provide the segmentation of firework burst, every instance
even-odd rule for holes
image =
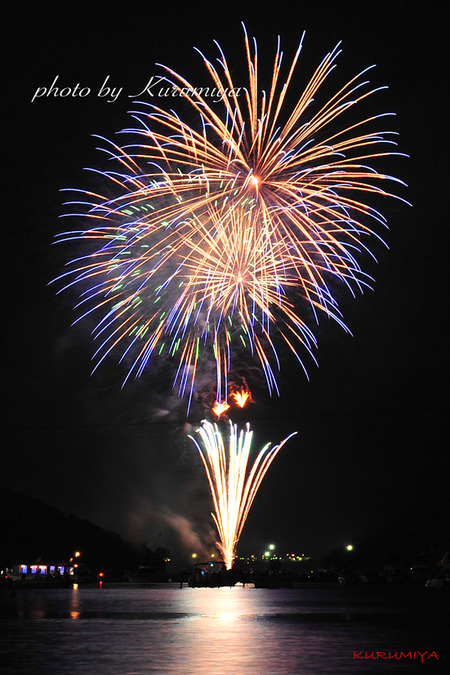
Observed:
[[[124,131],[133,141],[123,146],[103,139],[103,148],[114,168],[100,172],[109,193],[82,192],[71,215],[84,216],[86,225],[80,230],[60,234],[58,241],[81,240],[93,244],[93,251],[68,263],[68,271],[59,278],[63,288],[80,287],[79,320],[92,313],[96,322],[93,333],[99,345],[94,357],[98,365],[112,352],[118,351],[130,375],[140,376],[152,358],[164,352],[178,363],[174,384],[180,396],[193,393],[200,359],[204,352],[214,357],[217,400],[227,400],[233,348],[236,343],[249,351],[261,365],[270,391],[277,390],[276,373],[279,367],[276,342],[285,343],[303,365],[303,353],[311,354],[316,342],[307,315],[317,322],[321,314],[332,318],[346,329],[329,281],[340,280],[352,293],[371,284],[359,264],[360,255],[370,251],[366,243],[386,221],[369,203],[374,196],[392,196],[387,186],[398,180],[375,169],[379,157],[395,154],[393,132],[378,127],[384,115],[370,116],[348,123],[346,113],[374,93],[363,70],[322,103],[317,102],[339,54],[338,48],[327,54],[292,107],[287,99],[303,40],[283,77],[281,50],[278,44],[268,91],[261,90],[257,48],[244,31],[248,78],[247,88],[235,86],[224,53],[219,49],[218,67],[202,57],[215,90],[223,93],[215,104],[203,90],[192,86],[185,78],[165,67],[167,83],[185,100],[198,119],[198,125],[188,124],[176,113],[142,101],[132,115],[137,125]]]

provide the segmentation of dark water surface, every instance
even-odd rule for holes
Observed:
[[[126,586],[118,587],[42,590],[17,589],[14,593],[0,590],[0,673],[29,673],[47,675],[130,675],[139,673],[261,673],[296,674],[407,673],[450,672],[450,593],[422,588],[367,586],[268,590],[248,588],[192,589],[169,585],[160,588]],[[354,652],[361,654],[376,652],[396,653],[399,658],[354,659]],[[440,658],[426,658],[434,651]]]

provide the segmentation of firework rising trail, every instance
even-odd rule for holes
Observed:
[[[253,501],[264,477],[273,461],[283,446],[296,432],[290,435],[277,445],[271,447],[270,443],[266,444],[251,464],[250,455],[253,434],[248,423],[245,429],[238,431],[237,426],[229,421],[229,444],[227,450],[223,436],[217,425],[204,420],[197,431],[201,439],[200,444],[194,437],[190,436],[197,447],[201,456],[209,483],[214,507],[213,517],[220,539],[217,545],[222,555],[227,569],[231,569],[235,554],[236,547]]]
[[[269,391],[277,391],[278,341],[286,345],[303,365],[304,354],[313,357],[316,340],[310,325],[318,322],[321,315],[333,318],[347,331],[331,288],[338,280],[353,294],[371,285],[371,279],[361,269],[359,259],[370,251],[367,243],[386,225],[383,215],[370,205],[373,198],[392,196],[390,185],[402,182],[375,169],[380,158],[396,154],[394,133],[384,128],[385,114],[355,117],[352,110],[379,90],[371,87],[364,70],[326,98],[321,93],[340,53],[339,45],[324,58],[293,106],[287,100],[303,41],[285,71],[279,42],[268,88],[262,90],[256,42],[251,43],[244,28],[248,87],[237,87],[220,46],[217,66],[201,55],[212,82],[210,89],[193,87],[185,78],[164,66],[166,83],[187,105],[199,124],[186,123],[176,112],[142,101],[131,114],[136,125],[123,131],[132,141],[122,146],[102,138],[103,149],[114,168],[98,172],[106,185],[104,193],[80,191],[69,215],[85,218],[81,229],[60,234],[58,241],[80,240],[92,244],[92,251],[69,262],[67,271],[57,279],[64,289],[79,288],[78,321],[92,314],[95,320],[94,336],[99,345],[94,356],[97,366],[112,352],[119,352],[131,375],[139,377],[153,358],[167,353],[177,365],[174,383],[179,396],[192,395],[202,356],[215,358],[216,399],[226,400],[236,346],[247,350],[262,367]]]

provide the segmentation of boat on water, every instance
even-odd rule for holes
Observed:
[[[168,561],[170,563],[170,551],[165,548],[158,547],[154,551],[147,548],[143,552],[140,565],[137,569],[128,573],[128,578],[130,582],[135,583],[147,584],[164,583],[169,582],[170,576],[166,569]]]
[[[23,563],[16,563],[10,568],[3,570],[1,576],[1,587],[28,588],[61,588],[70,587],[76,580],[76,568],[73,562],[46,562],[40,559],[34,561]]]
[[[264,573],[260,574],[253,575],[253,582],[255,588],[273,589],[290,588],[294,587],[295,578],[293,575],[285,574],[271,574]]]
[[[158,583],[166,583],[170,580],[170,575],[164,571],[162,571],[153,565],[140,565],[136,571],[128,573],[128,578],[130,582],[143,584]]]
[[[206,562],[199,562],[194,564],[191,574],[188,580],[188,586],[193,587],[220,587],[224,586],[231,587],[235,585],[239,579],[238,575],[232,570],[227,570],[224,561],[210,561]]]
[[[443,589],[450,590],[450,573],[445,574],[441,573],[427,580],[424,587],[431,589]]]

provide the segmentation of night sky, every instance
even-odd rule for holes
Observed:
[[[307,33],[298,69],[301,82],[340,39],[343,49],[336,73],[341,84],[365,67],[377,63],[371,82],[390,87],[375,100],[375,112],[396,111],[397,117],[389,125],[400,133],[400,150],[411,158],[392,160],[389,169],[410,186],[400,193],[413,207],[387,199],[383,209],[391,227],[383,236],[390,249],[377,248],[378,265],[368,265],[376,280],[375,290],[355,299],[342,294],[343,315],[353,337],[324,319],[318,331],[317,367],[308,362],[309,383],[295,359],[283,353],[279,398],[270,399],[259,377],[249,384],[255,400],[246,413],[232,419],[252,422],[258,446],[298,431],[272,466],[260,490],[242,536],[239,551],[259,554],[273,541],[280,552],[295,551],[318,556],[372,531],[394,516],[443,499],[448,468],[446,409],[447,282],[448,192],[446,162],[448,144],[445,87],[448,77],[443,21],[438,12],[408,3],[273,3],[272,8],[196,5],[177,12],[164,3],[128,2],[118,11],[109,3],[94,3],[95,14],[78,7],[45,10],[41,4],[21,14],[10,14],[6,40],[7,71],[3,73],[6,157],[3,184],[3,381],[6,398],[0,483],[119,533],[125,538],[181,549],[194,550],[211,527],[207,485],[197,452],[185,436],[202,418],[197,409],[186,420],[185,403],[175,398],[163,365],[121,390],[124,373],[113,357],[91,377],[93,346],[87,324],[72,326],[74,297],[57,295],[49,284],[73,252],[67,247],[51,245],[55,235],[70,224],[58,218],[64,212],[62,187],[91,187],[85,168],[100,161],[92,133],[110,137],[125,126],[132,98],[158,70],[154,63],[166,64],[200,86],[208,81],[195,46],[212,58],[216,56],[215,38],[244,80],[245,70],[241,20],[257,39],[262,60],[272,61],[279,33],[287,61],[293,56],[303,30]],[[38,87],[49,86],[58,74],[60,85],[91,87],[89,97],[31,99]],[[124,90],[111,104],[95,95],[108,74],[112,83]]]

